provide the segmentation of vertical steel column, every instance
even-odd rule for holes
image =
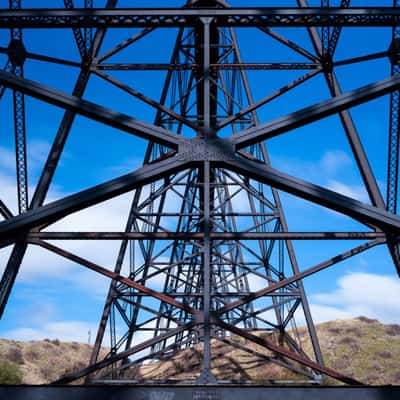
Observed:
[[[203,227],[204,231],[203,254],[202,260],[203,274],[203,297],[204,327],[203,350],[203,364],[201,374],[198,381],[201,383],[209,383],[215,381],[211,371],[211,323],[210,319],[211,303],[211,259],[210,222],[210,162],[205,160],[203,168],[203,210],[204,214]],[[205,23],[205,30],[207,30],[206,26],[210,24]]]
[[[14,127],[16,151],[16,168],[18,187],[18,209],[20,214],[27,212],[28,202],[28,184],[27,165],[26,142],[25,110],[24,96],[20,91],[14,90],[13,95],[14,117]],[[15,67],[14,73],[19,76],[23,76],[23,65],[19,65]]]
[[[204,161],[203,170],[203,223],[204,235],[202,265],[203,269],[203,303],[204,323],[203,356],[203,364],[199,382],[204,383],[209,383],[215,380],[211,371],[211,323],[210,319],[211,301],[211,256],[210,252],[211,248],[210,233],[211,226],[210,215],[210,200],[211,196],[210,187],[210,161]],[[203,98],[203,122],[202,133],[206,139],[214,135],[211,125],[211,100],[210,77],[210,26],[212,22],[212,18],[201,18],[203,25]]]
[[[18,209],[20,214],[26,212],[28,207],[28,185],[27,166],[26,143],[25,109],[24,94],[17,90],[13,90],[14,126],[16,153],[16,167],[18,194]],[[2,315],[16,277],[21,262],[26,250],[26,245],[20,242],[14,246],[0,283],[0,319]],[[11,51],[9,56],[11,63],[10,67],[17,76],[23,77],[23,66],[25,59],[25,49],[22,40],[22,29],[11,29],[11,39],[9,47]],[[10,9],[21,9],[21,0],[10,0],[9,5]]]
[[[387,200],[386,202],[387,210],[393,213],[397,213],[398,185],[399,153],[400,129],[399,119],[400,117],[400,90],[395,90],[397,91],[391,92],[390,99],[389,143],[388,154],[387,190]],[[400,59],[399,55],[400,49],[400,26],[394,26],[392,32],[392,42],[389,51],[389,56],[391,63],[391,70],[392,76],[396,76],[400,74]],[[393,7],[400,7],[400,0],[393,0]]]
[[[330,27],[328,26],[323,26],[321,30],[322,44],[322,56],[323,60],[327,57],[329,57],[330,39]],[[330,4],[330,0],[321,0],[321,8],[329,8]]]
[[[13,90],[14,124],[15,141],[16,151],[16,169],[18,189],[18,208],[20,214],[26,212],[28,207],[28,185],[27,166],[26,143],[25,110],[24,94],[17,90]],[[23,65],[25,61],[25,49],[22,40],[22,30],[19,28],[11,28],[11,39],[9,49],[11,50],[10,57],[14,72],[18,76],[23,77]],[[16,10],[21,9],[21,0],[9,0],[9,8]]]
[[[93,37],[93,29],[89,27],[88,27],[84,29],[84,38],[86,55],[89,55],[91,49]],[[89,9],[93,8],[93,0],[85,0],[84,5],[85,9]]]

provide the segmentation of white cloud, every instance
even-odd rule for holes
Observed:
[[[28,155],[27,153],[28,159],[28,165],[30,170],[36,170],[44,165],[45,160],[46,160],[50,150],[51,145],[48,141],[40,140],[31,140],[27,145]]]
[[[17,198],[16,179],[11,176],[2,174],[0,172],[0,188],[1,186],[0,198],[14,214],[17,207]],[[1,153],[0,158],[1,160]]]
[[[50,149],[51,145],[48,141],[40,140],[36,139],[34,140],[30,140],[27,144],[27,162],[29,171],[34,172],[41,167],[46,159]],[[1,167],[9,172],[11,171],[15,171],[15,166],[16,162],[14,149],[11,149],[0,145],[0,167]]]
[[[366,190],[364,186],[358,185],[350,185],[334,180],[328,180],[327,186],[329,189],[365,203],[369,203],[369,198]]]
[[[261,277],[261,276],[250,273],[246,275],[248,281],[249,287],[251,292],[260,290],[265,288],[270,285],[269,284],[268,280]]]
[[[287,173],[322,185],[327,179],[337,177],[345,169],[352,167],[352,161],[348,154],[341,150],[333,149],[323,153],[321,157],[317,160],[306,160],[302,158],[275,156],[272,159],[272,166],[277,168]]]
[[[354,317],[359,316],[347,310],[343,310],[339,308],[335,307],[317,304],[311,304],[310,307],[312,316],[314,323],[320,323],[334,320],[339,319],[345,319]]]
[[[65,321],[49,322],[38,328],[23,327],[4,332],[2,337],[14,340],[24,341],[50,339],[58,339],[62,341],[76,341],[86,343],[88,342],[89,331],[90,331],[93,339],[93,334],[95,334],[97,330],[97,325],[82,321],[75,321]],[[103,343],[110,343],[106,341]]]
[[[16,213],[18,208],[17,197],[17,189],[15,165],[15,153],[9,149],[4,147],[0,147],[0,198],[13,213]],[[29,183],[36,178],[37,173],[42,166],[47,156],[50,145],[48,142],[40,140],[33,140],[28,143],[28,159]],[[58,187],[53,185],[51,188],[51,197],[59,197],[61,192]],[[30,196],[34,193],[35,187],[29,184],[28,189]]]
[[[231,197],[233,195],[231,201],[232,207],[235,212],[250,212],[250,204],[248,195],[247,191],[243,190],[243,189],[238,192],[236,191],[241,188],[238,186],[232,186],[228,188]],[[237,177],[236,174],[233,176]]]
[[[385,323],[400,323],[400,281],[396,276],[365,273],[349,273],[342,277],[337,282],[337,288],[331,292],[312,295],[310,298],[312,314],[316,322],[320,322],[334,319],[355,317],[361,315],[377,319]]]
[[[59,256],[37,246],[29,246],[25,255],[20,272],[18,276],[18,280],[25,283],[43,280],[45,278],[49,278],[51,279],[64,277],[73,275],[74,268],[72,263],[66,260],[61,259]]]
[[[101,203],[70,215],[67,217],[51,225],[47,230],[51,231],[124,231],[128,216],[129,208],[133,197],[132,193],[128,193],[109,201]]]
[[[352,162],[348,154],[340,150],[332,150],[324,153],[322,157],[319,162],[320,166],[324,169],[325,172],[331,173],[335,173],[346,167],[350,166]]]

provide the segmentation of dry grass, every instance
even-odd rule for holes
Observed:
[[[67,371],[70,371],[78,367],[82,367],[87,365],[91,352],[91,346],[86,344],[70,343],[65,343],[58,340],[51,340],[23,342],[19,342],[0,339],[0,360],[11,361],[20,365],[23,373],[23,384],[44,384],[53,381]]]
[[[400,325],[384,325],[375,320],[363,317],[353,319],[333,321],[317,325],[317,330],[326,365],[348,375],[356,377],[364,383],[377,385],[392,384],[400,384]],[[74,342],[66,343],[55,340],[24,342],[18,342],[0,339],[0,360],[7,360],[19,364],[24,374],[23,382],[29,384],[42,384],[50,382],[67,372],[86,366],[91,352],[91,346]],[[272,354],[263,348],[240,337],[232,336],[227,338],[237,345],[249,349],[251,353],[216,340],[212,340],[212,372],[219,379],[246,381],[250,380],[259,383],[267,383],[273,380],[302,379],[296,375],[268,360]],[[183,350],[170,357],[151,364],[139,366],[127,371],[125,378],[136,379],[195,379],[199,374],[202,361],[202,344],[189,349]],[[299,330],[299,336],[304,350],[307,354],[311,354],[311,346],[306,329],[302,326]],[[278,337],[265,332],[257,332],[257,335],[267,337],[277,343]],[[336,382],[328,378],[324,378],[325,384],[336,384]]]
[[[396,334],[398,325],[385,325],[376,320],[363,317],[353,319],[333,321],[317,325],[318,335],[326,364],[333,368],[337,368],[341,372],[355,377],[367,384],[383,385],[390,384],[400,384],[400,335]],[[309,341],[304,339],[304,347],[308,353],[311,349]]]

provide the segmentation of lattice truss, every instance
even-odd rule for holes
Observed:
[[[89,367],[59,378],[58,383],[68,383],[85,376],[88,381],[139,381],[137,366],[171,358],[179,351],[196,350],[201,356],[189,379],[214,383],[215,350],[221,342],[258,358],[271,370],[270,382],[278,382],[281,376],[273,366],[289,370],[291,379],[318,382],[323,374],[353,385],[357,380],[325,366],[301,280],[378,245],[387,245],[395,265],[399,271],[397,235],[400,219],[396,216],[398,169],[399,66],[398,28],[393,29],[392,44],[376,53],[336,60],[335,53],[343,26],[385,26],[388,33],[400,18],[398,6],[369,9],[351,9],[349,1],[323,1],[309,8],[306,0],[299,0],[290,8],[237,9],[224,1],[190,0],[180,9],[120,9],[117,0],[109,0],[102,5],[88,1],[77,3],[65,0],[58,10],[22,8],[21,1],[12,1],[0,11],[1,38],[7,37],[8,43],[0,49],[5,65],[0,74],[0,97],[13,96],[18,215],[0,198],[0,245],[12,249],[3,273],[0,290],[2,314],[28,247],[38,246],[111,279]],[[338,115],[336,134],[346,137],[369,199],[363,202],[282,172],[271,166],[265,141],[334,115]],[[125,175],[56,200],[46,200],[54,174],[63,166],[58,164],[77,115],[99,122],[110,129],[119,130],[143,139],[143,166]],[[391,92],[387,202],[383,197],[348,109]],[[27,150],[24,95],[65,110],[40,177],[28,198]],[[320,232],[313,229],[313,220],[300,232],[289,231],[278,190],[353,218],[360,230]],[[72,214],[127,193],[131,204],[126,212],[125,231],[57,231],[52,224]],[[392,66],[392,76],[343,94],[335,71],[338,67],[386,57]],[[356,240],[358,245],[300,272],[292,240]],[[271,120],[268,106],[316,78],[332,97],[286,115]],[[71,95],[24,76],[24,65],[34,60],[79,70]],[[242,55],[235,27],[251,29],[284,47],[290,55],[287,62],[277,62],[260,43],[261,62],[246,62]],[[46,35],[64,27],[65,43],[74,39],[79,61],[30,50],[27,28],[42,28]],[[114,267],[95,262],[71,251],[60,240],[116,242],[120,245]],[[116,97],[114,108],[100,105],[92,91],[84,93],[95,78],[150,109],[143,117],[117,109],[122,104]],[[267,74],[273,71],[288,75],[287,83],[254,99],[250,77],[254,70]],[[154,47],[146,55],[163,55],[164,62],[143,60],[134,50],[144,39]],[[287,38],[282,28],[294,26],[309,38],[308,48]],[[137,89],[135,83],[154,76],[159,75],[160,91]],[[294,319],[300,316],[307,328],[311,350],[305,350]],[[170,48],[159,47],[151,38],[160,30],[173,37]],[[115,45],[109,46],[107,35],[112,35]]]

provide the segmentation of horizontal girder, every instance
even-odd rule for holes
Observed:
[[[204,233],[200,232],[33,232],[29,234],[28,239],[57,240],[204,240]],[[365,240],[370,239],[385,238],[384,232],[210,232],[210,239],[217,240]]]
[[[60,28],[73,27],[113,27],[117,28],[136,27],[185,27],[195,25],[201,17],[213,17],[217,26],[259,27],[274,26],[289,27],[314,26],[394,26],[400,22],[400,11],[392,7],[372,7],[343,9],[339,8],[282,8],[265,7],[259,8],[196,9],[167,8],[155,9],[74,9],[40,9],[8,10],[4,9],[0,11],[0,28],[33,28],[56,27]]]
[[[175,385],[165,381],[160,388],[153,385],[145,385],[135,382],[118,381],[125,385],[119,385],[113,380],[114,385],[64,386],[45,385],[31,386],[0,386],[0,397],[12,399],[27,398],[39,398],[43,400],[69,400],[73,398],[77,400],[89,400],[93,399],[102,400],[124,400],[128,398],[139,399],[170,398],[175,400],[202,399],[237,400],[263,398],[271,400],[279,400],[287,398],[294,398],[312,400],[318,400],[322,398],[326,400],[346,399],[359,400],[373,400],[396,399],[400,397],[400,386],[361,386],[357,387],[341,386],[285,386],[237,385],[233,388],[229,383],[216,385]],[[105,380],[105,384],[110,383]]]

